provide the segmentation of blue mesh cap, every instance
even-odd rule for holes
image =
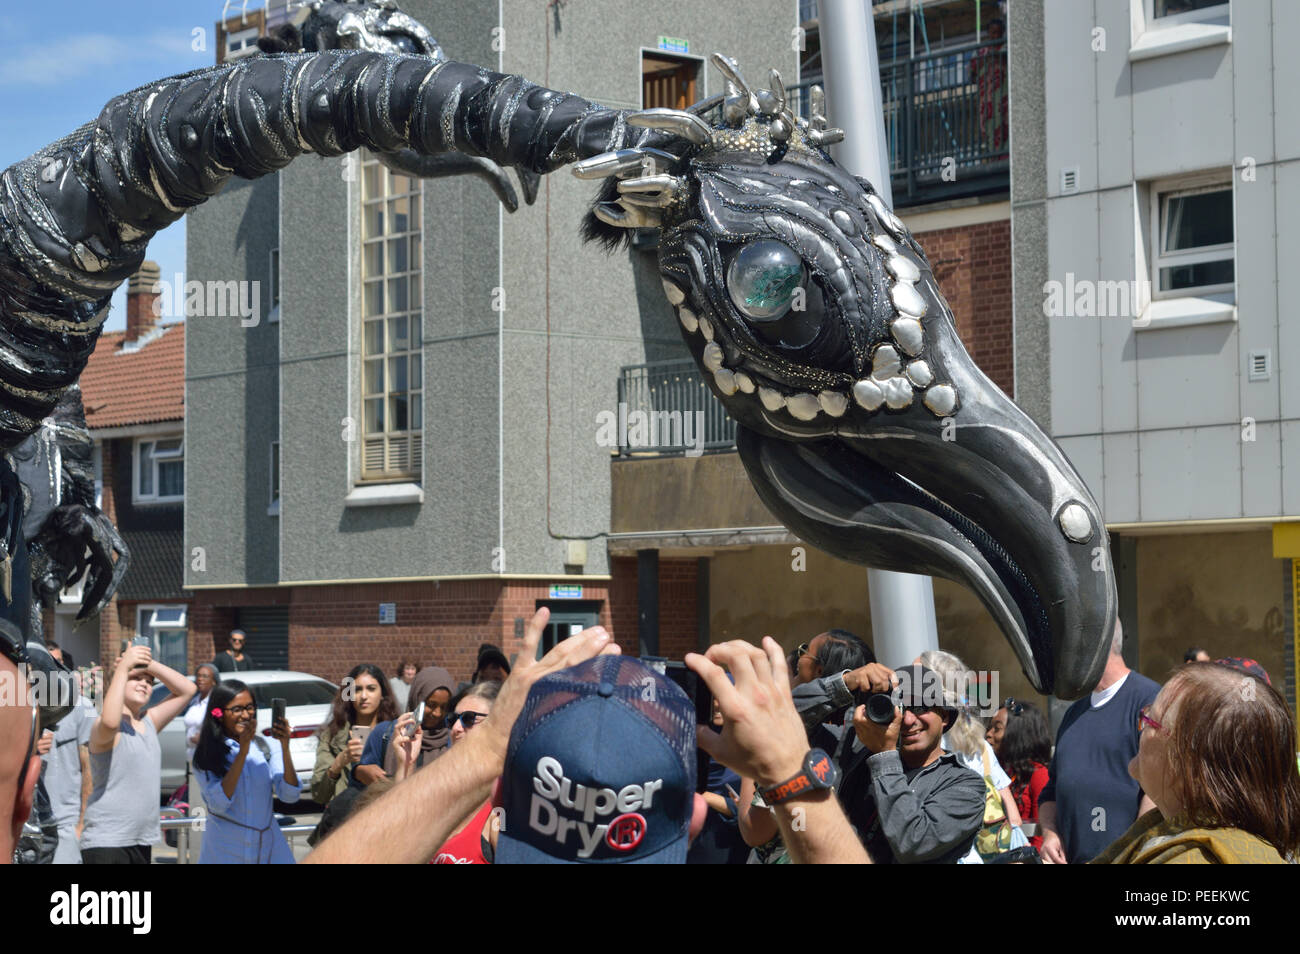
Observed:
[[[512,731],[503,779],[502,801],[505,811],[495,861],[501,863],[685,863],[695,790],[695,716],[690,699],[676,684],[633,658],[601,656],[541,679],[532,688]]]

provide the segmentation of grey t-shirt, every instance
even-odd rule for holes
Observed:
[[[116,745],[107,752],[89,754],[94,786],[86,812],[81,848],[148,846],[161,841],[159,798],[161,786],[161,747],[152,721],[147,715],[137,724],[133,724],[128,713],[124,712]]]
[[[43,777],[53,813],[60,828],[74,827],[80,815],[82,777],[79,751],[81,746],[88,744],[91,730],[96,718],[96,710],[85,698],[55,726],[51,751],[42,757],[47,766]]]

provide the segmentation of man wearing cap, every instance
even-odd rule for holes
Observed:
[[[883,726],[867,718],[864,705],[854,711],[852,738],[842,739],[837,754],[843,778],[839,791],[840,802],[875,863],[954,863],[967,854],[984,818],[984,786],[982,778],[962,765],[955,754],[944,752],[941,739],[957,713],[938,673],[915,664],[892,672],[881,665],[869,667],[862,674],[873,692],[897,691],[893,721]]]

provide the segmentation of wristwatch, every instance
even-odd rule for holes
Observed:
[[[833,789],[839,780],[839,771],[837,766],[828,754],[820,748],[814,748],[809,751],[805,757],[802,770],[793,777],[768,789],[761,790],[762,799],[770,806],[818,791]]]

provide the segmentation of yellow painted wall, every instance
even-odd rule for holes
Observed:
[[[1181,664],[1185,650],[1192,645],[1202,646],[1213,656],[1243,656],[1257,659],[1268,671],[1274,685],[1283,690],[1285,674],[1283,653],[1289,643],[1283,605],[1286,561],[1273,558],[1271,531],[1260,531],[1143,537],[1138,539],[1140,671],[1162,683],[1172,668]]]

